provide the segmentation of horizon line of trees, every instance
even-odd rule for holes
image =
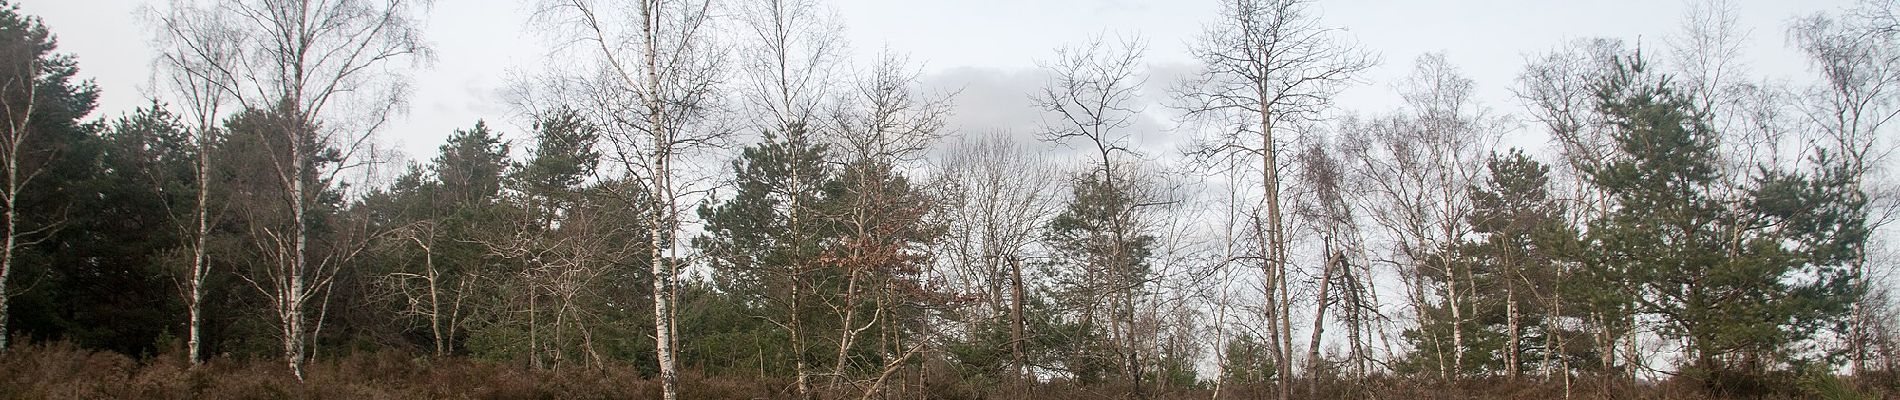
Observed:
[[[1151,99],[1142,38],[1100,35],[1037,60],[1047,80],[1027,96],[1046,117],[1036,139],[1076,151],[1068,158],[1045,155],[1006,134],[962,135],[949,126],[953,95],[923,91],[916,68],[888,51],[866,66],[851,66],[839,19],[821,1],[537,0],[537,23],[568,44],[553,55],[566,61],[510,87],[511,104],[531,121],[518,142],[481,121],[453,133],[428,162],[391,160],[374,139],[405,99],[408,73],[433,57],[418,27],[427,1],[169,0],[150,9],[159,98],[118,118],[93,119],[99,92],[41,21],[0,0],[0,219],[0,353],[17,337],[150,356],[279,358],[298,379],[312,358],[387,347],[543,369],[636,367],[676,399],[679,372],[785,380],[798,398],[943,396],[946,385],[976,390],[1058,382],[1142,399],[1176,391],[1268,388],[1280,399],[1329,393],[1362,398],[1382,376],[1446,383],[1499,377],[1569,387],[1581,379],[1633,382],[1668,375],[1726,394],[1770,393],[1807,376],[1895,376],[1900,344],[1887,225],[1900,207],[1887,169],[1900,102],[1900,21],[1890,0],[1794,19],[1786,35],[1813,67],[1805,87],[1749,75],[1739,53],[1748,37],[1729,2],[1697,2],[1661,52],[1611,39],[1576,40],[1530,58],[1512,87],[1525,109],[1520,121],[1552,139],[1547,154],[1503,145],[1524,127],[1473,99],[1474,82],[1439,53],[1423,55],[1395,88],[1405,105],[1383,113],[1340,112],[1332,99],[1380,59],[1316,17],[1309,0],[1229,0],[1191,49],[1202,69]],[[1184,149],[1154,149],[1138,136],[1151,104],[1181,115]]]

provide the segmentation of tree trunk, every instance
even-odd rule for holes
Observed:
[[[1545,313],[1541,320],[1543,325],[1544,347],[1541,369],[1542,380],[1547,383],[1552,375],[1553,359],[1553,354],[1562,354],[1563,349],[1559,341],[1554,322],[1556,317],[1562,315],[1561,300],[1557,300],[1553,297],[1548,303],[1551,307],[1549,312]]]
[[[1227,312],[1229,296],[1228,288],[1224,285],[1227,279],[1222,279],[1223,284],[1221,288],[1221,296],[1216,304],[1215,337],[1213,349],[1215,357],[1215,375],[1210,396],[1211,400],[1220,400],[1229,366],[1228,363],[1227,342],[1225,318]],[[1231,238],[1228,243],[1230,247],[1228,254],[1231,254]]]
[[[280,301],[283,312],[282,319],[284,323],[284,347],[287,363],[295,377],[301,382],[304,378],[302,367],[305,355],[304,311],[303,306],[307,292],[306,271],[306,251],[308,244],[308,227],[306,223],[307,209],[305,179],[306,160],[302,132],[306,125],[304,118],[299,116],[290,121],[291,125],[286,127],[285,133],[289,142],[290,170],[285,178],[289,181],[292,228],[292,241],[287,268],[288,292],[280,294]]]
[[[674,357],[673,316],[670,301],[670,282],[672,278],[670,265],[661,249],[667,246],[663,235],[672,233],[661,228],[666,223],[666,218],[660,217],[661,212],[657,206],[650,230],[652,251],[651,272],[653,277],[652,294],[654,303],[656,358],[658,362],[664,400],[678,400],[676,361]],[[654,179],[658,182],[663,182],[664,178],[656,175]]]
[[[1425,308],[1428,304],[1423,272],[1414,268],[1408,287],[1409,296],[1415,320],[1422,324],[1429,319]],[[1434,356],[1433,360],[1437,365],[1440,379],[1449,379],[1449,367],[1446,363],[1446,357],[1442,340],[1436,331],[1426,335]],[[1421,332],[1425,330],[1421,326]]]
[[[1521,329],[1514,284],[1506,284],[1507,329],[1507,366],[1511,378],[1516,379],[1521,377],[1520,359],[1521,351],[1519,342]]]
[[[1448,376],[1454,379],[1461,378],[1463,371],[1463,356],[1465,351],[1462,325],[1463,315],[1459,302],[1460,297],[1456,277],[1456,271],[1447,257],[1440,255],[1446,277],[1445,285],[1447,289],[1445,302],[1451,314],[1450,331],[1452,338],[1451,361],[1452,366]]]
[[[1320,349],[1323,336],[1326,310],[1330,304],[1329,291],[1334,269],[1342,260],[1343,254],[1334,250],[1328,257],[1323,269],[1315,307],[1315,315],[1308,349],[1307,362],[1308,366],[1306,372],[1309,376],[1308,398],[1318,398],[1318,389],[1322,377],[1319,373],[1322,363]]]
[[[426,271],[428,275],[427,279],[430,302],[430,321],[436,357],[444,356],[445,351],[445,340],[442,327],[442,311],[439,290],[439,283],[440,275],[433,262],[433,252],[431,248],[424,248],[424,254]]]
[[[661,199],[653,205],[649,222],[651,269],[653,280],[652,294],[654,303],[656,356],[662,388],[662,397],[666,400],[679,399],[677,366],[674,354],[674,315],[671,305],[672,268],[666,257],[671,246],[667,240],[674,231],[671,212],[675,200],[672,196],[669,164],[672,133],[661,110],[665,105],[660,97],[662,93],[657,43],[661,38],[658,31],[661,15],[654,1],[642,1],[640,7],[644,40],[645,85],[646,117],[651,137],[649,178],[652,183],[650,194]]]
[[[1011,346],[1014,375],[1017,379],[1031,379],[1027,374],[1026,357],[1023,348],[1025,325],[1023,310],[1025,304],[1024,297],[1026,292],[1022,276],[1022,268],[1018,259],[1011,257],[1009,261],[1011,270],[1010,274],[1012,298],[1011,303]]]
[[[866,323],[863,329],[854,327],[856,314],[855,305],[860,300],[858,296],[862,274],[860,269],[851,265],[845,288],[843,306],[840,310],[842,314],[838,342],[838,349],[835,355],[833,370],[827,385],[829,389],[835,391],[839,389],[847,369],[850,349],[856,345],[857,335],[864,329],[869,329],[880,322],[875,319]],[[863,255],[854,250],[853,259],[859,259]],[[881,302],[881,296],[874,298],[874,302]],[[888,332],[880,332],[881,335],[888,335]],[[865,233],[860,231],[860,238]]]
[[[1277,366],[1278,399],[1285,400],[1290,399],[1291,365],[1290,355],[1291,345],[1290,318],[1287,314],[1289,297],[1286,290],[1285,247],[1279,196],[1279,177],[1277,167],[1277,151],[1274,139],[1272,115],[1268,104],[1261,104],[1259,115],[1261,127],[1263,157],[1262,161],[1264,194],[1267,209],[1266,250],[1266,277],[1268,292],[1270,337]],[[1255,89],[1264,99],[1271,92],[1262,85]]]
[[[795,270],[791,290],[791,304],[788,319],[788,327],[794,360],[796,396],[801,399],[810,398],[810,385],[809,366],[807,360],[807,351],[801,315],[804,307],[801,280],[797,278],[799,274]]]
[[[1868,334],[1866,327],[1870,322],[1865,303],[1869,301],[1869,290],[1866,267],[1867,257],[1863,242],[1854,249],[1851,271],[1852,277],[1850,281],[1856,297],[1850,305],[1849,320],[1849,354],[1852,371],[1857,374],[1866,371],[1866,359],[1868,355],[1868,345],[1873,339]],[[1856,187],[1855,192],[1861,193],[1860,188]]]
[[[8,283],[15,261],[16,248],[20,246],[17,220],[20,214],[17,209],[19,195],[30,176],[22,176],[20,157],[29,135],[28,129],[37,104],[37,85],[35,81],[39,61],[35,58],[28,60],[22,80],[8,83],[20,83],[25,92],[23,97],[26,103],[17,117],[11,116],[5,139],[5,172],[4,203],[5,231],[4,246],[0,248],[0,354],[4,354],[9,347],[10,333],[9,329],[10,311]],[[13,112],[11,104],[7,104],[7,112]]]
[[[806,343],[803,338],[805,333],[802,326],[802,313],[805,306],[804,299],[805,294],[803,276],[805,259],[792,260],[792,272],[790,276],[790,308],[788,312],[788,333],[794,355],[795,365],[796,394],[800,399],[810,398],[810,379]],[[790,186],[788,214],[788,227],[793,239],[794,251],[804,245],[799,217],[802,205],[800,201],[804,190],[800,183],[801,175],[794,165]],[[798,136],[789,136],[788,141],[802,145],[803,141]],[[800,130],[787,129],[792,135],[797,135]],[[781,82],[784,82],[784,69],[780,68]],[[784,66],[784,61],[781,57],[779,65]],[[774,2],[775,11],[780,3]],[[788,102],[785,110],[791,110]],[[790,95],[783,95],[788,100]]]
[[[211,130],[204,128],[201,123],[197,146],[198,150],[196,166],[196,228],[193,246],[193,257],[187,302],[188,312],[188,355],[191,365],[195,368],[202,363],[202,315],[205,277],[208,273],[207,242],[210,227],[208,203],[210,182],[209,155]]]
[[[542,361],[540,339],[540,331],[538,323],[538,314],[539,310],[538,305],[538,288],[531,283],[528,295],[529,305],[528,311],[529,321],[529,347],[528,354],[530,357],[530,364],[533,369],[537,371],[543,370],[545,366]]]
[[[18,161],[20,134],[16,131],[8,150],[6,165],[7,184],[4,202],[5,212],[5,231],[4,246],[0,248],[0,355],[8,348],[10,333],[8,328],[10,305],[8,301],[10,295],[8,291],[8,282],[14,262],[15,249],[18,244],[17,219],[19,215],[16,206],[20,190],[18,167]]]

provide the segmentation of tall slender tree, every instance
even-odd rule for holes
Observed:
[[[577,54],[597,61],[598,70],[589,72],[573,103],[601,128],[602,139],[611,146],[606,158],[640,188],[638,196],[630,193],[623,196],[629,207],[648,201],[646,222],[652,290],[657,360],[664,399],[678,399],[678,385],[676,291],[681,254],[674,239],[682,228],[680,202],[692,191],[679,179],[680,163],[695,150],[720,144],[729,131],[709,119],[721,99],[716,89],[725,72],[724,49],[713,38],[714,1],[706,0],[640,0],[630,6],[595,0],[542,0],[541,15],[552,20],[555,31],[587,45]]]
[[[1269,306],[1265,308],[1270,348],[1279,371],[1278,398],[1289,399],[1292,370],[1291,291],[1287,283],[1288,243],[1282,206],[1281,143],[1331,105],[1331,96],[1376,62],[1373,56],[1339,35],[1338,30],[1320,24],[1307,0],[1224,0],[1220,19],[1209,27],[1192,51],[1204,66],[1200,74],[1177,89],[1178,105],[1189,114],[1219,124],[1219,129],[1197,153],[1210,157],[1258,157],[1263,212],[1257,220],[1262,268]]]
[[[78,66],[73,56],[57,53],[57,41],[39,18],[23,14],[12,2],[0,2],[0,117],[5,125],[0,132],[0,211],[5,221],[0,244],[0,352],[8,346],[9,295],[8,280],[18,265],[23,249],[41,238],[58,221],[33,215],[54,215],[46,210],[22,210],[28,205],[45,166],[61,155],[58,138],[80,132],[80,119],[92,111],[98,95],[97,89],[89,82],[76,80]]]
[[[1821,146],[1831,154],[1830,159],[1854,188],[1851,195],[1871,208],[1866,223],[1870,229],[1878,229],[1893,219],[1894,201],[1886,187],[1873,177],[1875,171],[1887,161],[1890,152],[1881,132],[1900,114],[1900,49],[1900,31],[1893,30],[1891,6],[1868,1],[1859,12],[1843,16],[1817,14],[1797,20],[1788,32],[1820,78],[1803,93],[1801,108],[1808,122],[1821,132]],[[1865,252],[1866,242],[1855,246],[1853,261],[1854,285],[1862,298],[1854,303],[1853,319],[1847,330],[1851,367],[1857,371],[1866,369],[1872,335],[1867,327],[1874,324],[1875,294],[1873,259]]]
[[[267,296],[278,319],[286,365],[299,380],[310,348],[310,333],[322,321],[312,321],[308,313],[345,259],[312,255],[310,212],[325,190],[319,185],[334,180],[350,163],[330,164],[329,170],[320,170],[314,158],[332,146],[344,157],[357,156],[403,101],[407,82],[402,66],[426,60],[430,54],[413,15],[424,3],[415,1],[216,0],[203,3],[174,3],[163,21],[167,49],[189,49],[178,57],[192,64],[191,86],[212,87],[244,109],[268,112],[281,140],[266,140],[259,143],[287,146],[280,151],[268,151],[279,185],[283,186],[287,227],[269,229],[256,239],[274,258],[266,276],[250,277]],[[229,23],[207,23],[227,16]],[[233,52],[226,58],[217,53],[225,49]]]
[[[1123,157],[1139,158],[1140,154],[1130,147],[1131,129],[1142,118],[1137,96],[1145,81],[1140,68],[1146,45],[1137,38],[1111,42],[1099,36],[1083,44],[1058,49],[1055,59],[1044,62],[1042,67],[1050,72],[1052,79],[1032,99],[1045,113],[1055,115],[1054,122],[1046,122],[1042,139],[1064,145],[1086,147],[1093,159],[1086,178],[1078,179],[1077,185],[1101,185],[1087,191],[1109,193],[1128,193]],[[1103,248],[1080,251],[1087,256],[1083,269],[1092,272],[1081,282],[1089,293],[1099,292],[1081,303],[1085,308],[1084,326],[1092,326],[1095,305],[1106,299],[1109,336],[1123,376],[1132,382],[1133,396],[1141,398],[1143,373],[1136,344],[1135,300],[1149,283],[1150,273],[1137,267],[1144,264],[1130,245],[1137,242],[1133,217],[1142,202],[1116,198],[1119,194],[1083,196],[1079,191],[1074,201],[1084,201],[1082,197],[1097,197],[1087,201],[1100,202],[1086,207],[1109,207],[1099,231]]]
[[[194,366],[202,362],[203,332],[203,317],[205,313],[205,291],[211,263],[208,247],[215,220],[212,209],[212,148],[218,140],[221,114],[231,95],[224,89],[231,86],[230,78],[216,69],[231,64],[237,53],[235,37],[223,34],[228,28],[220,25],[229,23],[222,14],[196,12],[188,3],[173,1],[167,13],[159,18],[162,22],[153,42],[164,49],[155,64],[164,76],[174,102],[186,110],[195,147],[195,201],[191,220],[186,228],[191,232],[191,259],[184,292],[187,308],[187,357]]]

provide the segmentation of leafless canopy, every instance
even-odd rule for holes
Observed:
[[[1342,37],[1343,29],[1325,26],[1312,13],[1310,0],[1224,0],[1221,19],[1210,25],[1191,49],[1205,69],[1175,89],[1176,105],[1189,116],[1220,125],[1219,133],[1207,139],[1194,153],[1204,157],[1225,157],[1239,153],[1260,156],[1269,146],[1246,145],[1267,130],[1283,128],[1297,129],[1319,118],[1332,104],[1333,95],[1355,81],[1358,73],[1378,63],[1377,56]]]

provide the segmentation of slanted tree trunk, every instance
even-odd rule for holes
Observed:
[[[1306,372],[1309,376],[1308,398],[1319,398],[1318,389],[1323,378],[1319,372],[1323,368],[1320,349],[1324,331],[1326,310],[1332,304],[1329,295],[1330,284],[1333,278],[1334,271],[1343,261],[1343,252],[1339,250],[1330,250],[1322,270],[1315,308],[1313,326],[1308,348]]]

